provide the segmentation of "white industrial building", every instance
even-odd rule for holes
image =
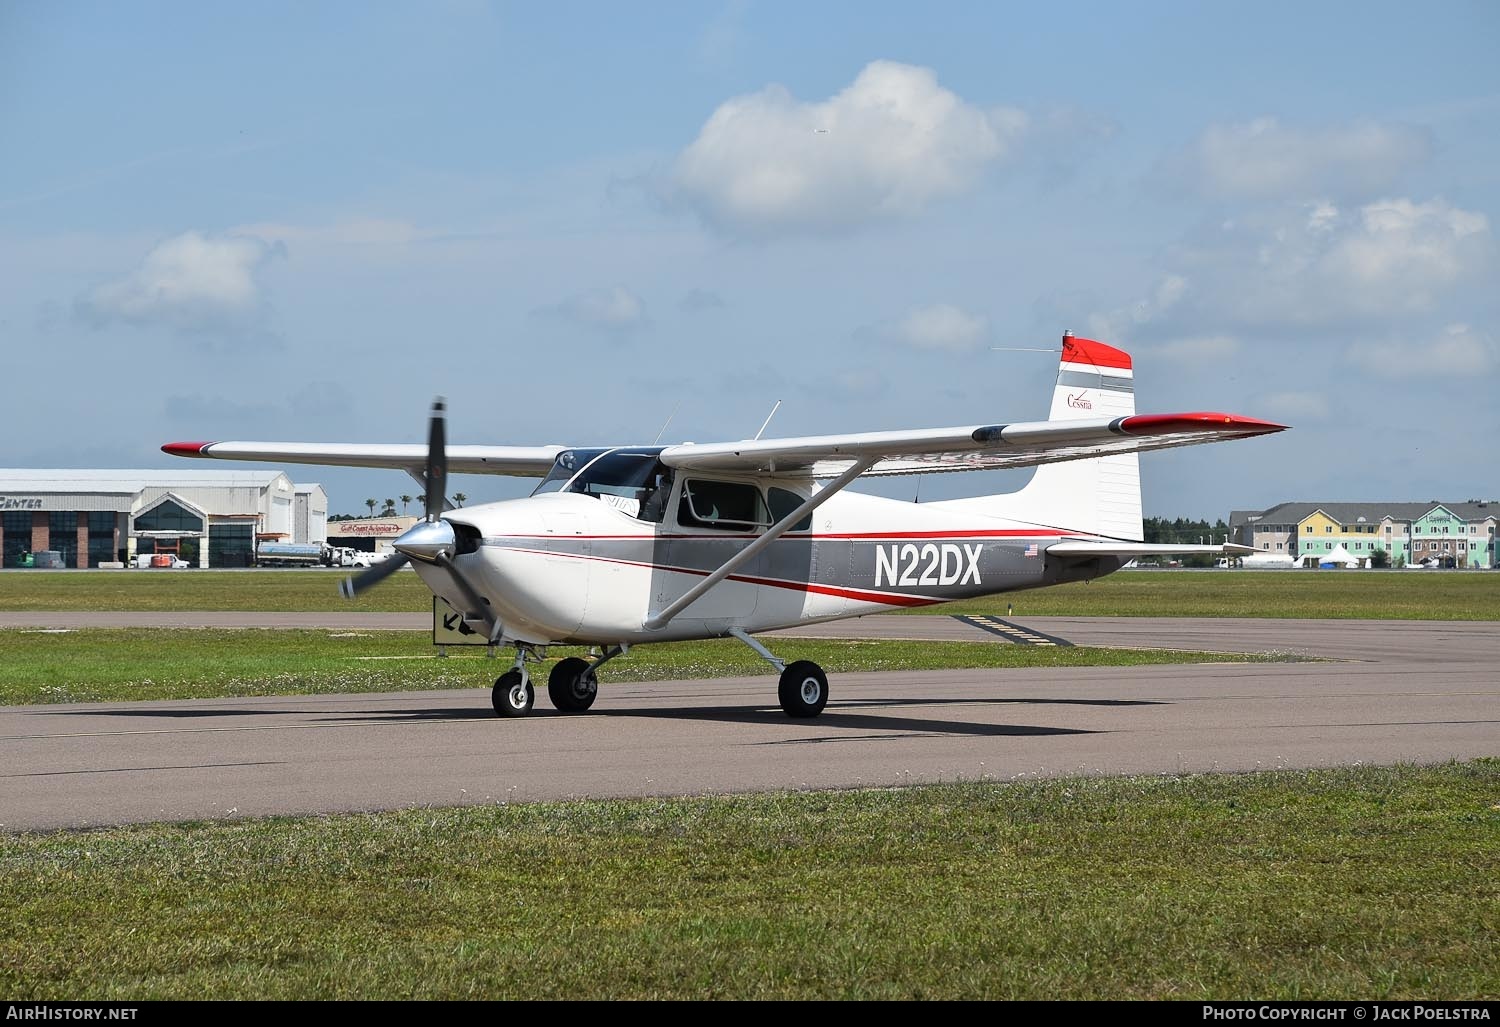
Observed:
[[[96,567],[102,563],[129,561],[141,554],[172,553],[198,567],[242,567],[252,565],[258,541],[326,542],[328,501],[320,484],[295,484],[284,472],[264,470],[132,470],[0,469],[0,548],[4,567],[24,566],[28,555],[51,550],[61,553],[64,567]]]

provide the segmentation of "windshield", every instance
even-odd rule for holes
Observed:
[[[594,496],[632,517],[640,516],[641,505],[655,486],[658,463],[655,453],[614,451],[599,457],[578,473],[568,485],[566,491]]]
[[[582,468],[609,450],[602,449],[586,449],[566,450],[558,455],[550,471],[534,490],[532,495],[558,491]]]

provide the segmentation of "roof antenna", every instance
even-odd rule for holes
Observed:
[[[653,446],[657,444],[677,412],[678,412],[682,401],[680,397],[678,402],[658,432],[652,443]]]
[[[780,406],[782,401],[778,399],[759,430],[754,437],[752,441],[759,440]]]

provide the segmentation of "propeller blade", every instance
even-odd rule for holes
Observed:
[[[427,461],[425,469],[426,481],[426,520],[436,521],[444,511],[447,473],[445,418],[445,401],[440,397],[434,400],[429,425]]]
[[[347,599],[351,599],[360,593],[377,584],[409,562],[409,558],[404,554],[397,553],[378,563],[372,565],[358,574],[346,578],[340,585],[340,594]]]

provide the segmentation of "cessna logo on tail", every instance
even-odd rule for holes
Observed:
[[[1074,408],[1092,410],[1093,406],[1092,402],[1086,397],[1084,393],[1080,393],[1076,395],[1069,393],[1066,401],[1068,406]]]
[[[917,545],[908,543],[876,546],[876,588],[886,584],[892,586],[974,584],[982,584],[978,563],[983,544],[963,545],[950,543]]]

